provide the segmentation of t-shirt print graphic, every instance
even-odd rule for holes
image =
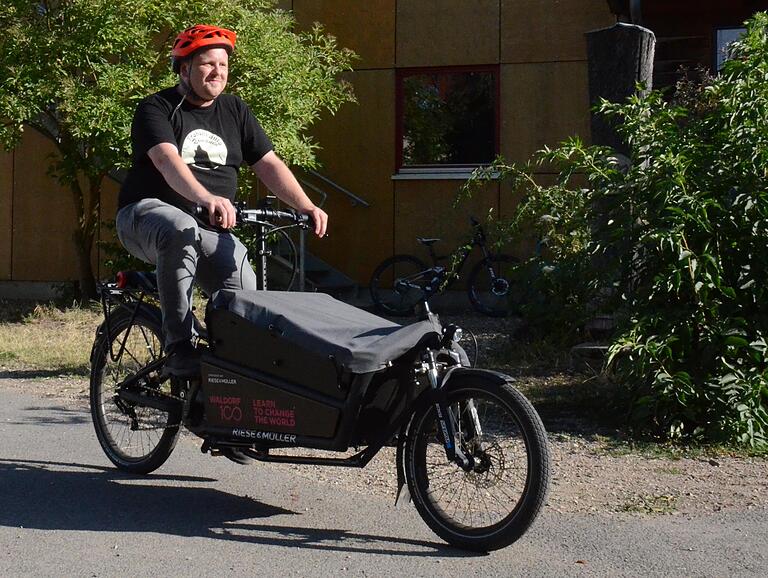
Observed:
[[[185,163],[199,169],[206,170],[215,170],[220,166],[226,164],[228,151],[225,142],[218,136],[208,131],[200,129],[189,132],[182,145],[181,157]]]

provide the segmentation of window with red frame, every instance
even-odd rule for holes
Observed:
[[[435,68],[423,69],[400,69],[397,75],[397,128],[398,168],[425,168],[470,166],[490,163],[497,155],[499,138],[498,67]]]

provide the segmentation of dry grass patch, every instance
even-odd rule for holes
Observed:
[[[36,304],[28,302],[0,301],[0,372],[4,373],[22,370],[32,370],[50,374],[88,375],[89,369],[89,355],[95,331],[101,319],[101,311],[97,308],[72,307],[62,308],[52,304]]]

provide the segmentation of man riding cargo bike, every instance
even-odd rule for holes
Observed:
[[[149,276],[127,272],[100,287],[104,317],[91,352],[90,404],[97,437],[107,457],[121,470],[144,475],[160,467],[172,453],[182,426],[203,440],[200,451],[242,462],[253,461],[364,468],[385,446],[395,446],[398,497],[405,484],[417,511],[433,531],[453,546],[480,551],[499,549],[517,540],[535,520],[545,501],[550,475],[546,433],[537,412],[505,374],[471,367],[459,343],[462,331],[454,325],[443,325],[424,301],[422,319],[405,327],[318,293],[259,291],[244,248],[229,230],[237,221],[247,227],[281,219],[306,228],[310,216],[317,236],[325,235],[327,215],[309,201],[241,100],[223,94],[228,58],[236,40],[233,31],[198,25],[181,33],[172,50],[180,85],[153,95],[139,105],[133,127],[134,165],[121,192],[117,232],[131,253],[157,266],[157,283]],[[299,212],[232,208],[237,167],[245,161],[276,195]],[[189,306],[193,280],[210,296],[202,326]],[[207,209],[208,221],[202,220],[194,205]],[[323,450],[329,454],[299,453],[295,449]],[[162,312],[151,302],[159,297]]]
[[[231,231],[236,219],[234,206],[238,169],[242,163],[246,163],[276,196],[313,220],[316,235],[323,237],[327,226],[327,215],[311,202],[289,169],[274,152],[271,142],[245,103],[235,95],[224,93],[228,78],[229,57],[235,47],[236,35],[233,31],[213,26],[197,25],[182,31],[175,40],[172,51],[172,65],[179,78],[177,85],[152,95],[139,104],[132,125],[133,164],[121,189],[116,220],[118,237],[132,255],[156,266],[166,350],[169,354],[165,367],[167,372],[179,376],[195,375],[199,370],[198,353],[192,345],[193,327],[191,308],[192,287],[195,281],[209,295],[220,289],[256,289],[256,277],[248,259],[245,247]],[[204,217],[198,216],[195,210],[199,206],[207,210]]]

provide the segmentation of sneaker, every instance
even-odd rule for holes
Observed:
[[[166,359],[164,369],[164,374],[180,377],[194,377],[200,375],[200,351],[193,346],[190,342],[182,342],[173,345]]]

